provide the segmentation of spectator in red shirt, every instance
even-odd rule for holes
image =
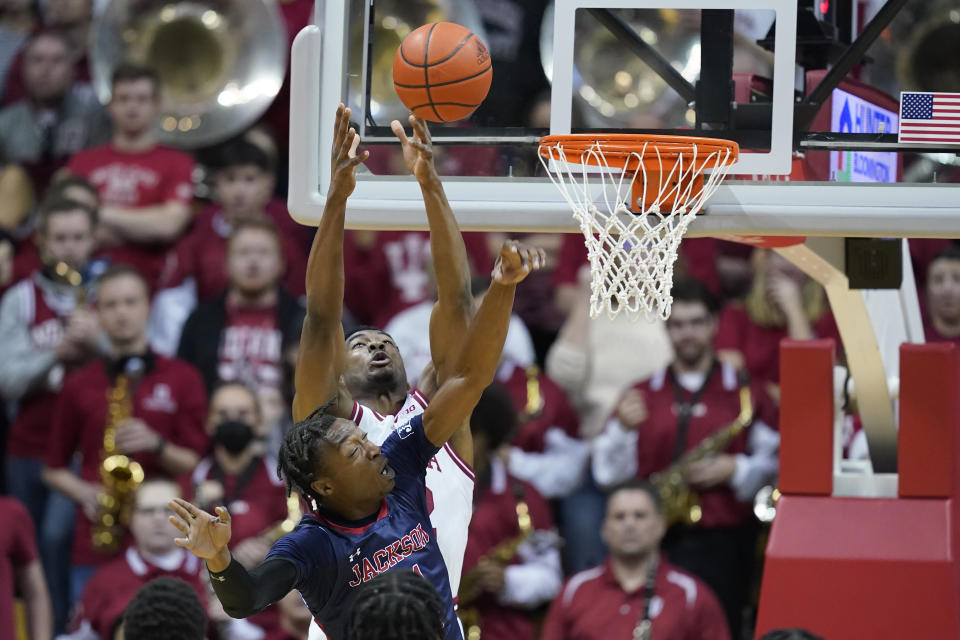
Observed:
[[[286,363],[291,361],[299,341],[304,315],[303,306],[288,294],[279,283],[282,268],[280,239],[273,225],[267,220],[252,219],[238,225],[229,239],[225,263],[229,281],[226,291],[202,303],[188,318],[181,335],[178,356],[194,365],[201,372],[208,390],[213,390],[220,381],[241,381],[264,395],[280,393],[283,388]]]
[[[347,231],[344,242],[344,255],[345,281],[344,304],[359,323],[384,327],[396,314],[429,298],[431,293],[427,264],[430,258],[429,233],[417,231]],[[484,233],[467,232],[462,234],[473,276],[488,276],[494,265]]]
[[[191,231],[178,245],[176,251],[176,265],[164,286],[176,286],[184,279],[192,276],[196,285],[196,296],[201,302],[221,294],[229,282],[224,267],[228,240],[238,224],[248,220],[273,222],[281,244],[280,263],[282,281],[287,291],[298,298],[305,295],[306,258],[304,235],[306,228],[292,220],[283,201],[272,197],[276,181],[274,162],[269,154],[258,145],[244,139],[240,139],[226,145],[220,150],[219,161],[214,178],[215,202],[199,214]]]
[[[76,597],[93,571],[112,557],[92,546],[91,523],[97,518],[101,460],[108,409],[107,394],[121,373],[132,380],[130,399],[132,416],[117,426],[115,444],[117,450],[140,463],[147,478],[177,476],[193,469],[208,445],[203,426],[206,415],[206,397],[202,380],[194,368],[185,362],[156,355],[148,349],[145,328],[149,310],[148,289],[142,277],[130,267],[114,266],[99,279],[97,305],[100,322],[109,343],[108,359],[94,361],[68,377],[58,398],[53,419],[53,435],[47,449],[44,477],[47,484],[76,502],[76,529],[73,542],[72,594]],[[79,474],[70,469],[71,458],[79,452],[82,458]]]
[[[495,383],[484,391],[470,419],[474,448],[474,460],[477,477],[473,517],[470,523],[459,594],[459,607],[466,637],[474,637],[474,627],[478,628],[483,636],[500,640],[533,640],[537,635],[535,609],[551,600],[556,594],[562,582],[561,560],[549,504],[533,486],[509,474],[503,461],[496,453],[508,441],[516,425],[517,417],[508,391]],[[509,557],[498,557],[496,550],[515,544]]]
[[[158,285],[163,269],[167,251],[184,233],[191,220],[193,158],[188,154],[158,145],[153,137],[152,128],[160,106],[160,78],[153,69],[122,63],[112,74],[112,96],[107,108],[114,128],[113,140],[104,145],[76,154],[68,165],[69,171],[89,179],[99,190],[101,202],[100,244],[114,263],[130,264],[142,272],[152,290]]]
[[[163,479],[146,480],[137,491],[130,521],[132,544],[119,556],[98,568],[85,587],[73,615],[72,624],[73,638],[89,637],[89,632],[94,632],[102,640],[111,640],[113,630],[123,615],[124,610],[140,588],[156,578],[167,576],[181,579],[191,585],[196,595],[204,602],[206,597],[202,563],[192,554],[177,546],[173,541],[179,534],[168,519],[170,512],[166,504],[174,498],[181,497],[180,488],[175,482]]]
[[[9,289],[0,303],[0,392],[9,406],[16,407],[16,416],[8,439],[8,471],[7,486],[12,494],[27,505],[38,527],[42,525],[47,492],[42,480],[43,459],[46,445],[49,441],[53,406],[67,368],[74,369],[97,355],[100,330],[95,314],[87,308],[77,306],[80,290],[55,271],[56,265],[64,264],[80,273],[86,272],[93,249],[96,212],[70,200],[56,200],[45,204],[38,215],[38,236],[45,266]]]
[[[954,244],[949,244],[930,262],[926,278],[926,311],[924,320],[926,339],[932,342],[945,342],[952,341],[960,345],[960,247]]]
[[[232,515],[232,533],[229,547],[234,558],[248,569],[263,561],[271,545],[284,533],[278,526],[289,517],[285,487],[276,472],[277,461],[265,453],[266,430],[256,396],[251,389],[239,383],[228,383],[218,387],[211,397],[206,430],[213,444],[212,455],[201,460],[191,476],[197,505],[212,511],[216,506],[226,506]],[[246,620],[235,620],[224,615],[219,622],[233,629],[252,626],[267,634],[282,632],[278,606],[270,608]]]
[[[61,174],[51,185],[44,197],[41,208],[48,202],[56,200],[71,200],[99,212],[100,205],[98,191],[84,178],[67,174]],[[36,228],[32,234],[22,239],[19,244],[13,263],[12,281],[16,282],[29,277],[36,271],[42,269],[44,265],[37,246]],[[100,264],[107,264],[106,260],[101,260]],[[27,224],[36,224],[35,220]]]
[[[69,607],[69,544],[75,510],[63,496],[50,496],[42,478],[45,452],[50,441],[53,410],[66,371],[76,370],[100,353],[100,328],[95,313],[85,306],[77,307],[80,290],[55,272],[56,264],[63,263],[87,277],[85,287],[90,287],[92,272],[90,256],[94,246],[96,211],[71,200],[60,199],[45,202],[38,214],[37,235],[42,258],[41,267],[8,290],[0,303],[0,392],[15,416],[8,440],[6,478],[8,491],[28,507],[41,536],[43,561],[54,610],[56,631],[66,623]]]
[[[708,587],[693,576],[674,567],[661,556],[658,549],[667,527],[660,511],[659,495],[646,483],[635,480],[611,491],[601,532],[609,551],[609,557],[603,565],[576,574],[568,580],[550,608],[541,638],[545,640],[606,640],[614,638],[641,638],[645,640],[729,640],[731,636],[721,607]]]
[[[0,497],[0,522],[4,523],[0,530],[0,638],[17,638],[14,611],[14,597],[18,594],[24,601],[29,639],[34,640],[49,640],[53,634],[51,607],[37,550],[33,526],[29,513],[15,498]]]
[[[672,287],[673,307],[666,325],[676,357],[672,363],[649,379],[636,384],[626,392],[603,434],[594,441],[593,473],[598,485],[608,487],[632,477],[646,478],[665,470],[706,439],[728,428],[742,411],[740,393],[742,382],[732,365],[720,362],[712,347],[716,331],[717,303],[705,284],[692,280],[681,280]],[[737,637],[748,597],[756,544],[756,521],[751,510],[756,491],[773,480],[778,468],[779,437],[776,431],[777,415],[773,404],[759,383],[750,386],[755,421],[723,447],[684,467],[685,479],[699,495],[702,509],[699,521],[689,525],[680,522],[671,527],[663,546],[672,561],[704,580],[719,597],[724,606],[733,635]]]
[[[800,340],[831,337],[840,345],[839,334],[822,287],[785,258],[768,249],[756,249],[754,255],[754,282],[743,307],[727,306],[720,316],[715,346],[721,358],[748,372],[753,379],[766,385],[769,393],[775,399],[779,399],[779,348],[781,340],[785,338]]]

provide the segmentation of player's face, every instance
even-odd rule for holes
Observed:
[[[371,442],[363,431],[351,421],[339,419],[331,429],[325,442],[325,449],[321,463],[321,476],[312,486],[322,497],[324,506],[337,513],[345,513],[359,505],[378,502],[394,488],[394,470],[389,466],[387,457],[381,453],[381,447]]]
[[[933,316],[944,320],[953,321],[960,319],[960,261],[940,258],[931,264],[928,271],[927,292],[929,310]]]
[[[709,311],[703,303],[678,301],[674,302],[671,311],[671,315],[666,322],[666,327],[676,356],[679,361],[686,364],[693,364],[699,362],[711,347],[716,331],[716,323],[715,318]]]
[[[406,386],[406,376],[402,358],[394,341],[385,333],[373,329],[352,334],[346,343],[347,353],[345,377],[349,390],[357,396],[373,390],[392,389]]]
[[[627,490],[616,491],[609,500],[602,528],[603,539],[613,556],[633,557],[645,555],[653,551],[658,547],[665,532],[665,524],[661,515],[656,511],[653,501],[644,490]]]

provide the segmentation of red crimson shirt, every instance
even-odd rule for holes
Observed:
[[[780,341],[789,337],[786,327],[767,327],[756,324],[745,310],[738,307],[728,306],[721,313],[714,345],[717,351],[730,350],[739,351],[744,357],[746,369],[755,381],[779,383],[779,367]],[[841,346],[839,332],[832,314],[828,312],[813,324],[814,336],[820,338],[833,338],[837,347]]]
[[[156,578],[169,577],[181,579],[193,588],[201,602],[206,604],[207,598],[201,576],[203,562],[191,553],[178,548],[170,555],[176,567],[167,569],[154,564],[143,556],[133,547],[128,547],[123,554],[99,568],[86,585],[73,615],[72,627],[76,631],[86,624],[103,639],[110,638],[109,633],[114,623],[123,613],[125,608],[140,588]]]
[[[248,538],[260,536],[287,518],[285,485],[277,478],[275,461],[269,458],[254,458],[251,464],[252,473],[226,474],[221,471],[212,456],[201,460],[191,476],[196,496],[211,510],[217,505],[225,505],[230,513],[232,530],[230,544],[231,549]]]
[[[259,308],[242,308],[228,300],[226,306],[226,325],[223,331],[219,353],[218,378],[223,381],[240,381],[257,389],[264,388],[280,389],[283,381],[282,358],[282,333],[277,325],[277,307]]]
[[[548,503],[533,486],[505,474],[492,473],[494,477],[501,476],[506,479],[506,483],[493,481],[475,501],[474,512],[470,524],[463,566],[463,575],[467,576],[477,565],[480,560],[497,546],[515,539],[520,533],[517,512],[517,490],[528,507],[533,527],[537,531],[551,531],[554,524]],[[500,604],[494,595],[485,594],[476,601],[475,606],[480,617],[483,636],[500,640],[532,640],[537,637],[536,619],[529,611]],[[519,560],[515,557],[511,564],[516,564]]]
[[[344,243],[345,289],[344,304],[360,323],[384,326],[398,313],[427,299],[430,294],[429,279],[426,269],[430,254],[429,233],[419,231],[376,231],[371,246],[363,246],[357,239],[363,237],[355,232],[347,232]],[[489,276],[494,264],[483,232],[462,233],[473,275]]]
[[[227,244],[234,227],[226,220],[221,208],[215,205],[206,209],[198,215],[190,232],[179,241],[173,252],[175,258],[173,267],[161,286],[178,286],[189,276],[196,280],[198,299],[204,300],[219,294],[227,288],[228,280],[226,264]],[[303,236],[291,219],[282,201],[272,200],[265,209],[265,215],[277,226],[281,244],[281,258],[285,264],[282,283],[287,292],[296,297],[305,296],[305,286],[307,255],[304,249]]]
[[[108,406],[107,396],[112,384],[103,361],[97,361],[84,367],[67,377],[55,407],[53,422],[53,437],[47,448],[46,466],[55,469],[68,468],[75,451],[82,455],[80,477],[87,482],[98,484]],[[143,420],[147,425],[170,443],[193,450],[202,455],[209,445],[204,430],[207,405],[205,387],[199,373],[190,365],[180,360],[167,358],[158,355],[152,368],[147,371],[137,386],[131,400],[133,417]],[[73,560],[76,565],[102,564],[111,557],[93,548],[91,540],[91,523],[78,505],[73,548]],[[147,478],[166,475],[155,456],[147,451],[130,456],[142,465]]]
[[[194,162],[191,156],[180,151],[157,145],[145,152],[123,152],[108,144],[79,152],[68,163],[69,172],[85,177],[97,188],[103,205],[136,209],[161,205],[171,202],[190,203],[193,198],[193,178]],[[126,243],[120,246],[105,249],[101,252],[116,263],[128,264],[135,267],[145,276],[152,287],[156,286],[162,274],[168,245],[159,243],[145,244]]]
[[[678,427],[677,394],[666,370],[662,370],[649,379],[632,387],[641,392],[649,416],[637,428],[637,477],[647,478],[652,474],[667,469],[673,462]],[[682,452],[690,451],[711,435],[729,426],[741,411],[739,384],[735,370],[730,365],[718,365],[709,378],[699,400],[693,407]],[[702,504],[702,527],[712,527],[737,525],[752,518],[751,505],[740,502],[727,485],[700,492]],[[755,420],[760,420],[773,429],[778,425],[776,408],[760,384],[753,383],[751,389]],[[729,454],[746,453],[749,429],[748,429],[741,432],[723,452]],[[680,386],[680,396],[683,402],[689,403],[695,394]]]
[[[632,593],[625,592],[614,575],[609,559],[605,564],[576,574],[568,580],[550,608],[541,640],[626,640],[633,637],[633,631],[643,615],[645,596],[643,586]],[[715,596],[704,583],[661,559],[657,568],[654,593],[649,609],[652,626],[651,640],[730,640],[730,634],[724,613]]]
[[[0,638],[16,638],[14,611],[15,579],[17,570],[37,560],[38,556],[35,539],[35,533],[32,521],[28,512],[22,504],[13,498],[0,496],[0,520],[3,524],[0,528]]]
[[[507,379],[499,381],[509,392],[516,410],[521,419],[521,424],[512,441],[513,445],[525,451],[533,453],[542,453],[545,449],[545,436],[550,429],[558,428],[571,438],[579,438],[580,423],[578,414],[571,404],[565,392],[554,382],[541,371],[536,376],[536,385],[540,394],[541,402],[536,412],[531,416],[527,415],[529,381],[527,371],[522,367],[516,366]]]
[[[67,300],[52,297],[37,285],[32,277],[21,281],[10,289],[12,295],[23,295],[25,300],[23,321],[28,326],[32,349],[39,351],[52,352],[59,343],[63,334],[64,326],[62,318],[68,316],[74,305]],[[45,390],[32,393],[19,400],[16,417],[10,429],[7,446],[8,455],[21,458],[42,458],[50,438],[50,427],[57,395],[54,391]],[[60,308],[59,312],[52,307],[51,303]]]

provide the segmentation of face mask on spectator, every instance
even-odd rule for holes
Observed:
[[[232,454],[237,454],[245,450],[246,448],[255,437],[255,433],[252,426],[244,422],[237,420],[227,420],[218,424],[214,430],[213,437],[214,442],[224,447],[226,451]]]

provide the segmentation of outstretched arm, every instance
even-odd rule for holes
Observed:
[[[295,373],[295,395],[293,405],[293,419],[300,421],[336,394],[338,398],[333,414],[349,419],[353,400],[340,382],[345,357],[344,336],[341,323],[344,289],[344,269],[343,258],[344,224],[346,201],[356,185],[355,167],[368,158],[369,152],[357,153],[360,138],[350,126],[350,110],[341,103],[337,109],[331,168],[332,176],[324,210],[308,258],[306,277],[306,311]]]
[[[174,513],[168,520],[186,537],[174,539],[176,544],[187,549],[205,561],[211,574],[211,584],[226,613],[234,618],[244,618],[261,611],[271,604],[280,600],[295,587],[296,569],[293,564],[285,560],[274,558],[257,565],[248,571],[232,557],[227,547],[231,534],[231,518],[225,507],[216,507],[217,516],[210,514],[187,501],[177,498],[167,504]]]
[[[541,268],[545,262],[543,251],[525,248],[514,242],[507,242],[501,250],[493,274],[493,281],[465,336],[451,374],[441,385],[423,414],[424,431],[429,441],[440,448],[468,418],[484,390],[493,380],[500,358],[508,327],[513,304],[516,285],[532,271]]]
[[[426,123],[421,118],[411,115],[409,119],[413,133],[408,139],[400,122],[395,120],[390,126],[402,145],[404,158],[407,167],[419,182],[424,201],[430,232],[430,245],[437,285],[438,300],[433,309],[430,322],[430,336],[431,354],[439,385],[449,377],[472,314],[473,302],[470,283],[471,275],[468,257],[461,233],[435,169],[431,139]]]

